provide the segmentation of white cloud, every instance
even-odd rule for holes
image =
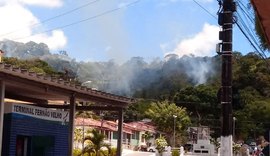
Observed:
[[[60,30],[56,30],[54,31],[50,34],[41,34],[33,36],[34,34],[34,29],[36,33],[45,29],[41,26],[37,27],[38,26],[32,27],[30,27],[37,23],[39,23],[39,19],[33,15],[31,11],[30,11],[20,3],[19,2],[10,0],[12,1],[6,1],[6,3],[2,3],[2,5],[0,5],[0,15],[1,23],[0,36],[0,40],[7,39],[8,39],[20,42],[24,42],[33,41],[38,43],[42,42],[48,45],[51,49],[52,50],[57,50],[62,48],[65,47],[66,43],[67,43],[67,39],[64,34],[64,32]]]
[[[62,0],[19,0],[19,2],[29,5],[43,6],[46,7],[61,7],[63,4]]]
[[[27,26],[32,25],[38,22],[38,20],[31,12],[20,5],[18,4],[7,4],[1,7],[0,8],[0,18],[1,20],[0,39],[7,38],[14,38],[32,34],[31,33],[31,30],[28,28],[26,28]]]
[[[218,37],[219,27],[215,25],[211,25],[206,23],[203,27],[203,30],[194,36],[194,37],[182,40],[177,45],[175,49],[168,53],[173,53],[179,55],[180,57],[184,55],[188,55],[192,54],[196,56],[213,56],[215,53],[215,48],[217,43],[219,42]]]
[[[45,43],[46,43],[51,50],[54,50],[63,48],[67,43],[67,39],[64,34],[63,31],[59,30],[54,30],[51,35],[52,36],[50,36],[46,34],[42,34],[36,35],[31,37],[30,40],[40,43],[40,42]]]

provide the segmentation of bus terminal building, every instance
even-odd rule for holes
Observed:
[[[123,109],[135,101],[134,99],[103,92],[89,88],[61,79],[41,74],[30,72],[26,70],[14,67],[8,64],[0,63],[0,135],[0,152],[2,156],[72,156],[72,152],[74,139],[74,120],[76,110],[86,110],[84,111],[98,110],[115,111],[118,115],[118,126],[117,133],[119,134],[117,140],[117,155],[121,156],[121,151],[123,127]],[[92,106],[78,105],[78,103],[85,103],[87,102],[91,102]]]
[[[5,103],[4,127],[3,136],[3,146],[2,155],[9,156],[29,156],[27,155],[40,156],[46,155],[55,156],[68,155],[68,118],[69,111],[56,110],[33,106],[29,105],[13,103]]]

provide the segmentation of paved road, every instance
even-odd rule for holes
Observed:
[[[147,152],[134,151],[130,150],[124,150],[122,154],[122,156],[155,156],[155,153]],[[198,156],[200,155],[190,154],[186,154],[183,156]]]
[[[147,152],[134,151],[130,150],[124,150],[122,154],[122,156],[155,156],[155,153]]]

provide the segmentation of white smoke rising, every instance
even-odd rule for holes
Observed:
[[[105,10],[110,10],[113,8],[124,8],[117,11],[111,14],[106,14],[106,16],[99,17],[99,18],[94,21],[96,22],[86,23],[89,27],[93,28],[94,26],[94,29],[87,31],[89,32],[89,36],[93,36],[93,34],[98,34],[94,36],[94,43],[96,40],[96,38],[98,38],[108,45],[104,45],[104,47],[108,47],[110,48],[105,48],[105,51],[103,51],[108,58],[113,59],[117,61],[122,63],[125,61],[124,58],[127,58],[129,54],[128,54],[130,50],[130,39],[129,37],[127,28],[125,26],[125,13],[127,9],[126,10],[124,7],[131,2],[125,1],[100,1],[98,4],[90,6],[86,13],[87,16],[92,15],[96,15],[101,13]],[[90,31],[94,30],[94,32]]]
[[[172,56],[177,57],[174,55],[178,55],[182,61],[186,62],[185,69],[186,74],[192,79],[195,84],[202,84],[206,82],[208,77],[209,77],[209,73],[212,73],[213,69],[212,63],[210,59],[202,59],[204,58],[199,59],[198,57],[201,57],[214,56],[216,52],[215,51],[216,44],[219,42],[218,37],[219,27],[217,26],[206,23],[203,27],[202,31],[193,36],[193,37],[181,40],[171,52],[167,52],[165,58],[168,56]],[[172,46],[170,42],[165,44],[161,44],[160,47],[164,50],[165,50]]]
[[[196,57],[192,56],[190,57],[184,56],[180,59],[184,62],[185,62],[185,71],[188,76],[192,79],[195,85],[203,84],[203,83],[207,82],[207,79],[213,75],[214,75],[215,72],[213,68],[214,67],[213,64],[212,59],[206,57],[204,58],[200,57]]]
[[[121,95],[130,96],[139,91],[146,89],[150,90],[155,87],[153,90],[157,91],[165,89],[170,90],[180,85],[196,85],[204,83],[215,74],[213,59],[210,57],[204,57],[184,56],[180,58],[174,54],[168,56],[163,60],[157,58],[151,62],[147,62],[141,57],[134,57],[122,64],[112,60],[107,62],[76,62],[76,60],[69,57],[66,52],[64,52],[57,54],[51,54],[47,45],[43,44],[37,44],[33,42],[29,42],[25,44],[8,40],[0,41],[0,47],[5,52],[5,56],[10,56],[25,59],[36,57],[46,61],[56,70],[62,72],[67,72],[70,76],[75,77],[81,82],[92,82],[87,84],[88,87],[96,88],[99,90]],[[144,93],[148,95],[152,93]]]

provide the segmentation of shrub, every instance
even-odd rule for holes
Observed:
[[[77,148],[73,150],[73,156],[80,156],[82,151],[80,150],[82,149]]]
[[[158,153],[161,153],[165,151],[165,146],[169,145],[167,143],[167,142],[164,137],[160,136],[162,137],[160,137],[155,140],[156,148],[158,151]]]
[[[172,156],[179,156],[180,154],[179,150],[172,150]]]
[[[112,146],[110,156],[116,156],[117,150],[117,148],[113,147]]]

